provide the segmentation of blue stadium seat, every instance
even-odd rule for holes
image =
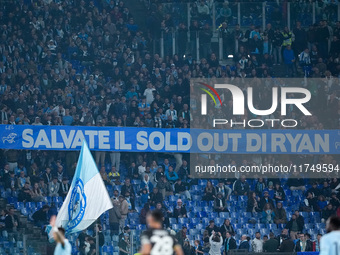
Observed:
[[[230,216],[229,212],[220,212],[219,214],[220,218],[224,218],[225,219],[230,217]]]
[[[250,229],[246,229],[248,233],[250,236],[254,236],[257,231],[255,229],[249,228]]]
[[[197,212],[198,217],[203,218],[207,217],[208,216],[206,212],[204,211],[201,211]]]
[[[267,228],[270,230],[274,230],[277,229],[277,225],[275,224],[267,224]]]
[[[201,220],[203,225],[204,224],[206,227],[209,223],[210,219],[208,218],[202,218]]]
[[[173,230],[177,231],[181,229],[182,227],[182,225],[178,224],[171,224]]]
[[[201,229],[205,229],[205,226],[202,224],[200,223],[196,225],[196,229],[201,230]]]
[[[260,229],[259,231],[262,237],[264,235],[269,235],[270,231],[267,229]]]
[[[178,223],[180,224],[184,224],[189,223],[189,219],[187,218],[178,218]]]
[[[177,219],[175,218],[169,218],[169,223],[172,224],[177,224]]]
[[[223,225],[224,221],[224,219],[223,218],[219,218],[213,217],[215,221],[215,225],[219,226]]]
[[[190,235],[194,235],[193,236],[198,234],[199,232],[199,230],[197,229],[189,229],[189,231]]]
[[[198,218],[189,218],[191,223],[196,224],[200,223],[200,219]]]
[[[265,224],[257,223],[256,225],[255,223],[255,228],[256,230],[263,229],[265,228]]]

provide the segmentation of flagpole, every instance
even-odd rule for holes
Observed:
[[[96,255],[99,255],[99,241],[98,228],[98,224],[96,224]]]

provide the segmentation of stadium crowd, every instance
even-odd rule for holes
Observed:
[[[157,2],[149,6],[150,15],[147,19],[148,31],[141,30],[123,1],[26,1],[20,0],[16,3],[5,2],[0,11],[0,123],[8,125],[53,125],[176,128],[188,128],[193,120],[191,111],[198,111],[196,102],[190,98],[190,78],[225,78],[245,89],[245,78],[254,81],[258,78],[277,77],[276,83],[284,84],[280,77],[297,77],[318,78],[321,82],[307,84],[312,94],[312,102],[308,107],[313,113],[313,117],[303,118],[292,108],[288,115],[300,119],[299,129],[339,129],[340,112],[339,95],[340,61],[340,22],[329,25],[324,19],[305,30],[297,19],[291,32],[279,18],[262,31],[258,25],[252,25],[245,30],[236,24],[232,28],[227,1],[221,11],[219,32],[222,36],[225,56],[233,55],[233,64],[220,64],[210,44],[213,34],[208,16],[210,1],[199,0],[189,28],[182,23],[176,24],[169,13],[165,13]],[[103,230],[103,235],[119,235],[120,254],[128,254],[130,228],[144,227],[146,214],[152,207],[163,211],[166,227],[176,230],[176,238],[184,247],[186,254],[213,254],[223,246],[226,252],[236,248],[255,251],[319,251],[319,242],[324,221],[331,215],[340,214],[339,180],[330,178],[310,181],[297,178],[288,180],[266,179],[247,180],[243,178],[203,182],[190,178],[188,155],[167,155],[148,153],[94,152],[102,177],[110,192],[114,207],[109,213],[109,229]],[[35,204],[34,211],[24,211],[37,226],[44,226],[48,221],[48,217],[56,213],[60,203],[69,190],[78,154],[74,152],[61,152],[1,150],[1,167],[2,197],[17,199],[18,203]],[[277,155],[257,156],[227,155],[226,163],[239,165],[257,162],[314,162],[339,163],[339,156]],[[178,54],[171,55],[168,51],[163,59],[151,46],[158,41],[161,32],[165,33],[176,28],[182,39],[178,46]],[[21,225],[12,208],[1,212],[1,230],[5,238]],[[93,239],[84,232],[78,239],[77,246],[82,253],[88,252],[87,247],[93,247]],[[257,94],[266,109],[270,92],[270,86],[257,88]],[[195,41],[188,40],[188,32],[191,39],[199,36],[201,59],[194,59]],[[233,213],[236,208],[241,209],[247,221],[241,223]],[[231,94],[226,94],[223,103],[229,104]],[[318,232],[312,231],[311,224],[319,224]],[[196,206],[203,211],[193,211]],[[100,245],[109,244],[106,239]]]

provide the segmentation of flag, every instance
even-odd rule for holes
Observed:
[[[103,213],[113,207],[112,203],[106,188],[89,149],[85,141],[84,140],[82,146],[77,165],[70,189],[57,216],[56,222],[56,226],[65,228],[67,234],[81,231],[89,226]]]

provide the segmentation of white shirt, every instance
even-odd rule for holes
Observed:
[[[252,248],[254,252],[263,252],[263,240],[259,239],[256,239],[256,238],[252,240]]]
[[[147,104],[151,104],[154,100],[153,91],[155,91],[155,89],[153,88],[146,88],[143,95],[146,97],[146,102]]]
[[[318,255],[336,255],[340,254],[340,231],[333,231],[321,237],[320,246],[320,254]]]

